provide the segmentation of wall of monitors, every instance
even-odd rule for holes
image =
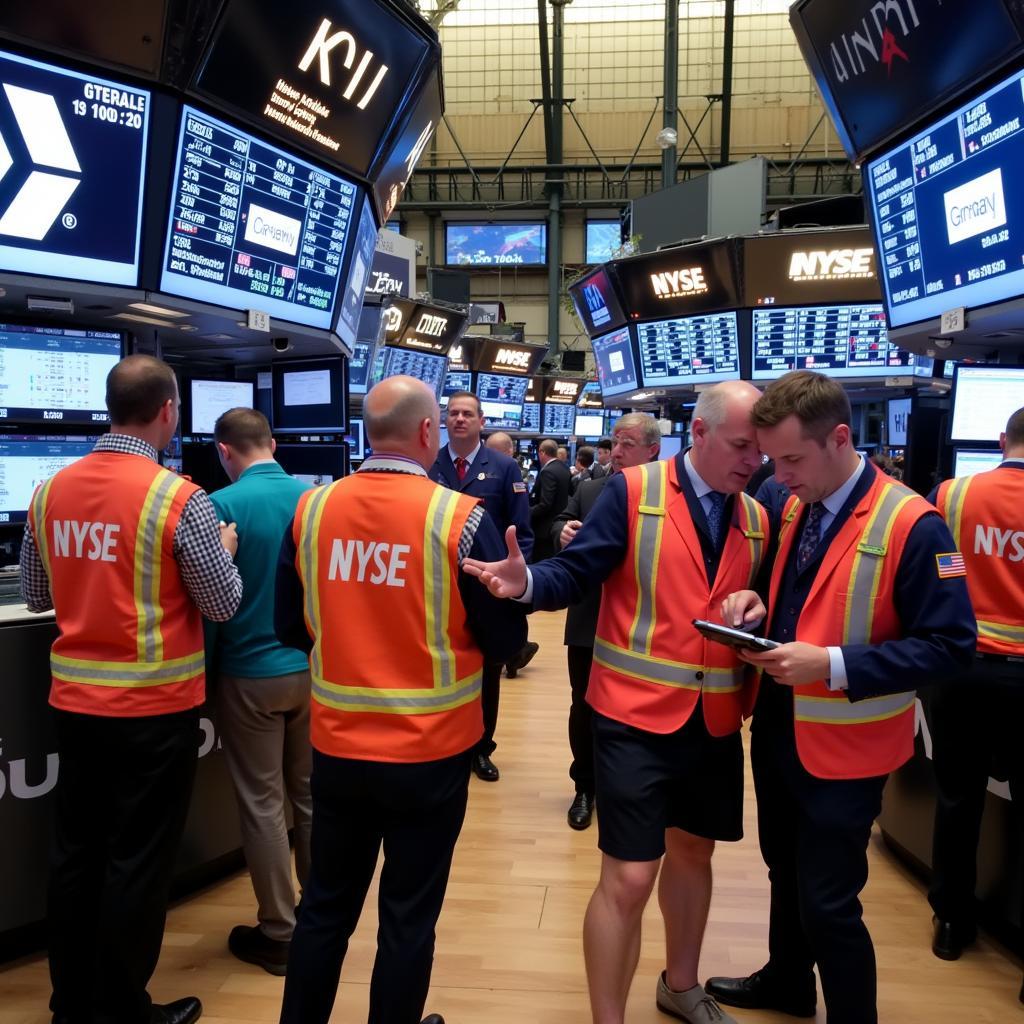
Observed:
[[[498,266],[541,267],[547,264],[547,225],[543,222],[509,222],[490,224],[450,221],[445,223],[445,251],[447,264],[461,266]]]
[[[137,88],[0,51],[0,269],[132,287],[138,284],[146,148],[149,130],[151,93]]]
[[[630,328],[625,327],[617,331],[594,338],[591,343],[595,358],[602,395],[609,397],[619,395],[635,390],[639,387],[639,379],[637,371]]]
[[[740,368],[737,317],[735,311],[710,315],[662,320],[636,325],[643,387],[691,386],[695,384],[740,379]]]
[[[889,340],[884,311],[880,305],[859,306],[769,307],[753,310],[753,345],[752,376],[753,380],[771,380],[793,370],[804,369],[815,370],[836,378],[852,378],[902,376],[932,376],[933,360],[915,355],[899,348]]]
[[[1024,173],[1024,72],[1018,72],[866,166],[865,179],[878,249],[881,254],[884,289],[891,326],[896,327],[940,317],[943,312],[963,305],[972,309],[1024,295],[1024,199],[1017,185]]]
[[[958,364],[955,370],[952,414],[950,418],[950,439],[955,443],[996,443],[1010,416],[1018,409],[1024,406],[1024,367],[1004,366],[971,366]]]
[[[317,328],[333,327],[335,302],[358,198],[357,186],[187,105],[182,112],[161,287],[167,293],[237,309],[259,308],[278,318]]]

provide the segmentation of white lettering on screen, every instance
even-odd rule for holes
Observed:
[[[677,297],[684,295],[708,292],[708,287],[701,267],[693,267],[668,272],[652,274],[651,279],[655,295],[660,298]]]
[[[355,582],[394,587],[405,587],[407,580],[400,574],[407,568],[404,556],[411,551],[410,545],[392,544],[388,542],[333,539],[328,579],[334,581],[351,582],[355,571]],[[366,578],[372,561],[373,572]]]
[[[806,280],[830,280],[848,278],[869,278],[874,276],[872,265],[874,253],[873,248],[866,248],[811,251],[797,251],[792,254],[789,273],[790,279],[795,281]]]
[[[245,240],[294,256],[297,252],[302,232],[302,222],[251,203],[246,220]]]
[[[321,23],[298,66],[302,72],[308,71],[314,59],[318,59],[319,77],[324,86],[331,86],[331,51],[341,45],[345,45],[341,61],[345,70],[352,70],[359,45],[351,33],[343,30],[331,33],[332,23],[326,17]],[[351,100],[366,74],[375,55],[372,51],[366,49],[342,93],[344,99]],[[382,64],[357,103],[358,109],[365,109],[390,69]]]
[[[331,401],[330,370],[286,372],[283,377],[284,406],[300,406],[329,405]]]
[[[526,369],[529,367],[530,357],[530,353],[503,348],[498,351],[494,361],[496,366],[516,367]]]
[[[96,522],[69,520],[53,520],[54,541],[53,546],[54,556],[60,558],[87,558],[93,561],[116,562],[117,535],[121,525]]]

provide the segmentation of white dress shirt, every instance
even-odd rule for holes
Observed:
[[[467,463],[467,473],[478,455],[482,447],[482,442],[478,441],[477,445],[468,456],[465,456]],[[453,466],[456,465],[456,459],[461,457],[453,449],[451,443],[447,444],[448,453],[452,461]]]

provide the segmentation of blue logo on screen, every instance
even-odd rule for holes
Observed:
[[[583,293],[593,326],[600,327],[612,318],[600,289],[595,284],[589,284],[583,288]]]

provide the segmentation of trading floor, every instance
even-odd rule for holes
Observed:
[[[582,918],[597,875],[596,826],[578,834],[567,827],[564,814],[572,796],[567,769],[566,713],[568,697],[560,612],[533,615],[530,636],[541,644],[539,655],[515,681],[504,681],[495,760],[503,774],[497,785],[471,780],[470,804],[438,930],[437,955],[427,1009],[456,1024],[583,1024],[590,1020],[581,943]],[[886,850],[877,829],[871,850],[871,877],[863,899],[878,958],[879,1018],[888,1024],[992,1024],[1024,1018],[1018,995],[1022,965],[1007,950],[983,935],[958,963],[945,963],[932,956],[930,914],[922,885]],[[249,875],[241,872],[171,907],[162,956],[150,990],[157,1003],[193,992],[204,1002],[204,1023],[278,1021],[283,981],[238,961],[227,952],[226,937],[233,925],[256,921]],[[769,907],[766,872],[757,849],[754,799],[748,771],[744,839],[740,844],[720,844],[715,861],[715,888],[700,975],[743,975],[763,964]],[[37,956],[0,967],[0,1024],[49,1024],[46,958]],[[371,897],[346,959],[333,1021],[365,1021],[368,981],[375,948],[376,920]],[[665,948],[654,897],[646,915],[642,954],[627,1013],[630,1024],[652,1024],[671,1020],[655,1008],[654,991]],[[774,1014],[732,1010],[740,1024],[795,1019]],[[819,998],[818,1021],[826,1018]]]

